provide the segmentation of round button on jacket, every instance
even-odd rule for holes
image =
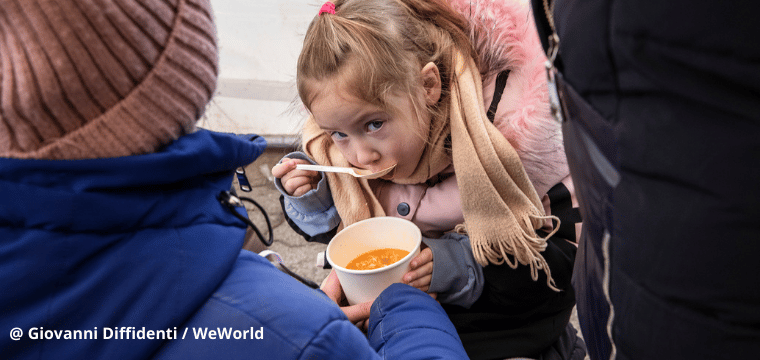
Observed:
[[[399,215],[404,216],[408,215],[410,211],[410,208],[408,204],[404,202],[401,202],[397,207],[397,213],[398,211]]]

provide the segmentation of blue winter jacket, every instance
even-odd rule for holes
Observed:
[[[369,332],[365,337],[329,298],[289,277],[256,254],[241,249],[246,226],[217,201],[217,194],[230,188],[234,169],[253,162],[266,147],[262,137],[253,141],[203,130],[183,137],[155,154],[106,159],[63,161],[0,159],[0,332],[0,357],[6,359],[142,359],[146,358],[291,359],[367,359],[466,358],[455,330],[438,304],[429,296],[406,285],[397,284],[385,290],[373,305]]]

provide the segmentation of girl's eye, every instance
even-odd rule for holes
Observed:
[[[383,121],[372,121],[367,124],[367,129],[372,132],[380,130],[382,127],[384,123]]]
[[[348,136],[347,135],[343,133],[335,131],[330,133],[331,137],[335,140],[339,140],[343,139]]]

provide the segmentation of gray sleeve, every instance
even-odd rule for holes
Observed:
[[[323,175],[316,188],[298,197],[291,196],[286,193],[279,178],[275,178],[275,186],[284,197],[285,210],[289,218],[304,232],[310,236],[314,236],[320,234],[325,233],[337,227],[340,222],[340,218],[335,207],[327,181],[327,177]],[[293,152],[283,157],[298,159],[303,159],[315,164],[304,152]]]
[[[423,238],[423,242],[433,251],[433,272],[429,292],[438,292],[437,299],[442,303],[452,304],[469,308],[481,295],[484,284],[484,278],[482,268],[475,260],[471,250],[469,236],[456,233],[448,233],[437,239]]]

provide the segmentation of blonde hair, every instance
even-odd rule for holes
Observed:
[[[297,89],[302,102],[309,110],[313,101],[319,94],[321,82],[336,79],[357,98],[383,108],[388,108],[388,94],[413,94],[421,88],[420,70],[426,63],[433,62],[438,68],[441,76],[442,94],[438,103],[429,109],[439,121],[447,112],[449,87],[454,78],[452,72],[455,54],[459,52],[475,58],[476,54],[469,39],[466,19],[454,10],[446,0],[336,0],[336,14],[324,13],[315,17],[307,31],[297,67]],[[414,106],[418,113],[422,107],[417,96],[411,96]]]

